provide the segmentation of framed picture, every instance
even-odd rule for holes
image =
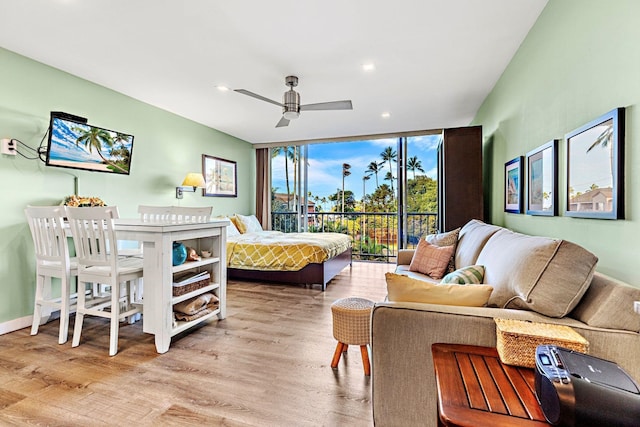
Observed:
[[[202,154],[202,161],[203,175],[205,179],[205,187],[203,190],[203,196],[232,197],[237,197],[237,177],[236,162]]]
[[[523,157],[519,156],[505,164],[505,212],[516,213],[522,213],[522,208],[523,204],[522,197],[522,181],[523,171],[522,169]]]
[[[554,216],[558,214],[558,140],[553,140],[531,151],[526,155],[527,163],[527,183],[526,214],[533,215]]]
[[[617,108],[586,124],[566,135],[567,155],[567,183],[565,216],[602,219],[624,219],[624,120],[625,112],[624,108]]]

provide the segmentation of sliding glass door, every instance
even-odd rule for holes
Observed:
[[[323,143],[272,148],[272,209],[273,229],[283,231],[338,232],[348,234],[352,237],[355,258],[390,261],[397,253],[398,248],[411,247],[422,234],[435,231],[437,206],[436,175],[437,146],[442,136],[437,134]]]

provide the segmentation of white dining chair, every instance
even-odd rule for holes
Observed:
[[[74,306],[74,296],[71,292],[72,280],[78,273],[77,259],[70,257],[63,219],[65,211],[63,206],[28,206],[25,211],[31,233],[35,251],[36,263],[36,283],[33,320],[32,319],[31,335],[36,335],[40,325],[48,321],[54,308],[60,310],[60,321],[58,343],[63,344],[68,340],[69,315]],[[52,278],[58,278],[60,282],[60,297],[54,297],[52,290]]]
[[[80,342],[84,316],[89,315],[110,319],[110,338],[109,355],[114,356],[118,350],[118,342],[119,322],[126,319],[131,319],[137,314],[142,312],[142,305],[138,299],[139,295],[136,291],[136,287],[143,274],[143,259],[136,257],[119,257],[118,252],[116,234],[113,221],[119,217],[117,207],[92,207],[74,208],[66,207],[66,213],[71,229],[78,260],[78,286],[81,291],[88,284],[99,284],[102,291],[104,287],[110,291],[109,298],[93,298],[88,301],[83,291],[78,293],[72,348],[78,346]]]
[[[138,205],[138,212],[141,220],[146,222],[163,221],[170,221],[172,218],[172,206],[160,206]]]
[[[173,206],[171,210],[172,215],[172,219],[179,222],[202,222],[209,221],[212,213],[213,207],[187,207]]]

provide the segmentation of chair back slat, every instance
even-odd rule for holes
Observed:
[[[212,213],[212,207],[192,207],[170,206],[155,206],[139,205],[138,210],[141,220],[151,222],[155,221],[176,222],[204,222],[209,221]]]
[[[174,220],[178,221],[189,222],[202,222],[209,221],[212,213],[212,207],[177,207],[172,207],[172,212],[174,216]]]
[[[141,220],[148,222],[161,221],[171,221],[172,217],[172,206],[156,206],[138,205],[138,211]]]
[[[94,207],[66,208],[67,215],[72,232],[79,265],[81,269],[93,266],[111,266],[115,272],[118,252],[114,223],[114,219],[119,218],[117,207]]]
[[[31,233],[37,262],[39,263],[48,262],[59,262],[68,267],[69,261],[68,243],[64,229],[64,208],[60,206],[29,206],[25,209],[25,213]]]

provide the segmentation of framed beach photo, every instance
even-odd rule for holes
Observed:
[[[230,197],[237,197],[237,177],[236,162],[203,154],[202,161],[203,175],[205,179],[205,187],[203,190],[203,196]]]
[[[624,219],[624,120],[625,112],[624,108],[618,108],[607,113],[571,132],[566,135],[567,155],[567,183],[565,216],[585,218],[604,219]]]
[[[522,213],[523,202],[522,197],[522,186],[523,168],[522,170],[523,157],[519,156],[505,164],[505,212],[514,213]]]
[[[531,151],[526,155],[527,171],[527,182],[526,213],[530,215],[555,216],[558,212],[558,140],[555,139]]]

